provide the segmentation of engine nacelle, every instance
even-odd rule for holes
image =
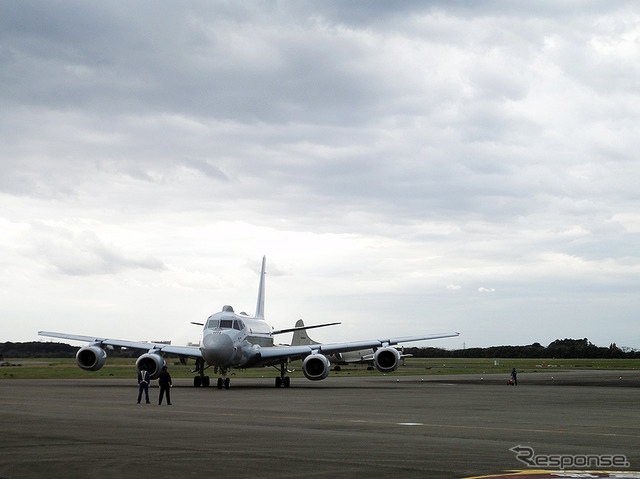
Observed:
[[[164,359],[158,354],[152,353],[145,353],[138,358],[136,362],[136,366],[138,370],[145,369],[148,371],[151,379],[156,379],[166,364]]]
[[[310,380],[322,380],[326,378],[330,371],[330,362],[328,358],[321,354],[312,354],[305,358],[302,365],[303,372],[306,378]]]
[[[385,347],[377,350],[374,355],[374,364],[377,370],[383,373],[387,373],[392,372],[398,369],[400,362],[401,357],[399,351],[392,347]]]
[[[77,363],[80,368],[84,370],[96,371],[104,366],[107,356],[106,352],[97,344],[91,344],[91,345],[82,347],[76,354]]]

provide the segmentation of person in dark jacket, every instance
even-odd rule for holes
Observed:
[[[171,377],[167,370],[167,366],[164,366],[162,372],[158,375],[158,380],[160,388],[159,399],[158,405],[162,404],[163,397],[166,391],[167,405],[171,405],[170,394],[170,389],[172,385]]]
[[[512,384],[516,386],[517,386],[517,372],[515,368],[514,367],[511,373],[511,376]]]
[[[138,404],[140,404],[142,396],[143,390],[145,394],[146,403],[148,404],[150,403],[148,390],[149,390],[150,375],[145,366],[141,366],[143,367],[138,371],[138,379],[139,391],[137,401]]]

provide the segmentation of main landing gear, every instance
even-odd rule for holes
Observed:
[[[209,366],[205,368],[203,359],[197,359],[195,369],[191,371],[199,373],[194,378],[194,387],[210,387],[210,377],[205,375],[204,372]],[[275,378],[275,387],[279,388],[283,387],[288,389],[290,386],[290,377],[286,376],[287,373],[292,372],[287,370],[286,366],[289,361],[281,361],[280,366],[276,368],[280,371],[280,376]],[[222,376],[217,379],[216,385],[218,389],[230,389],[230,378],[227,377],[227,369],[216,368],[216,373],[218,369]]]
[[[210,385],[210,380],[209,376],[197,376],[195,377],[194,378],[194,387],[209,387]]]
[[[280,377],[275,377],[275,387],[278,388],[282,387],[289,388],[290,386],[290,377],[284,375],[288,372],[286,368],[286,361],[281,361],[279,369],[280,373]]]
[[[210,380],[209,376],[205,376],[204,373],[205,368],[203,359],[200,358],[196,360],[196,369],[191,372],[197,371],[199,375],[194,377],[194,387],[210,387]]]

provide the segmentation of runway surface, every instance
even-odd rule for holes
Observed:
[[[111,477],[330,478],[464,478],[527,468],[510,449],[519,445],[533,449],[537,455],[624,455],[630,464],[625,470],[640,471],[640,372],[558,371],[551,373],[519,374],[519,387],[508,387],[504,376],[396,376],[328,379],[316,382],[293,378],[290,389],[274,389],[272,379],[232,379],[231,390],[194,389],[190,380],[177,380],[172,392],[173,406],[157,406],[158,388],[151,388],[152,405],[136,404],[137,389],[136,380],[0,380],[0,479],[51,477],[97,478]]]

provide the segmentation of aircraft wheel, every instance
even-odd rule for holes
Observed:
[[[202,378],[200,376],[196,376],[192,379],[194,379],[194,387],[200,387],[201,385]]]
[[[290,386],[290,377],[285,377],[284,380],[284,386],[285,388],[289,388]]]
[[[224,388],[226,389],[230,389],[230,379],[228,378],[227,377],[224,381]]]
[[[275,386],[276,388],[280,388],[282,385],[282,379],[280,377],[276,377],[275,380]]]
[[[223,380],[222,378],[218,378],[217,383],[217,387],[218,389],[222,389],[223,385]]]
[[[210,377],[208,376],[204,376],[202,379],[202,386],[208,388],[210,385]]]

